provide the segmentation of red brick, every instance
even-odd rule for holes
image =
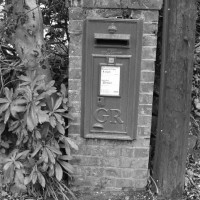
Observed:
[[[114,158],[110,157],[108,158],[102,157],[104,158],[100,158],[100,166],[103,167],[118,167],[120,162],[119,159],[120,158]]]
[[[103,189],[107,188],[108,187],[116,187],[116,178],[108,177],[104,177],[100,178],[100,179],[96,187],[96,188]]]
[[[122,169],[121,174],[122,172],[122,178],[132,178],[134,174],[134,170],[132,169]]]
[[[154,23],[150,22],[151,23],[146,22],[144,23],[143,24],[143,30],[144,34],[152,34],[157,35],[158,29],[158,22],[152,22]]]
[[[148,127],[138,127],[137,135],[140,136],[149,138],[151,133],[151,129],[150,126]]]
[[[154,81],[154,72],[146,71],[141,71],[141,80],[139,81],[144,82],[148,82],[149,84],[149,82],[153,83]]]
[[[152,105],[139,105],[138,113],[141,115],[150,115],[151,117],[152,113]]]
[[[106,148],[104,148],[100,146],[89,146],[87,147],[91,149],[91,155],[96,156],[102,156],[106,154]]]
[[[107,147],[106,150],[106,156],[109,157],[119,157],[120,155],[120,149],[119,148]]]
[[[70,120],[69,118],[70,123],[73,124],[80,124],[80,119],[81,117],[79,113],[71,113],[71,115],[73,118],[73,120]]]
[[[139,169],[138,170],[134,170],[133,174],[133,178],[136,179],[147,179],[148,175],[148,169],[143,170]]]
[[[139,97],[139,103],[142,104],[152,104],[153,96],[153,94],[140,94]]]
[[[102,177],[104,173],[105,169],[104,168],[92,167],[88,167],[80,166],[80,167],[82,171],[82,175],[94,177]]]
[[[70,134],[80,134],[80,125],[75,125],[73,124],[69,126],[68,131]]]
[[[139,115],[138,118],[138,126],[151,126],[151,123],[152,117],[150,116]]]
[[[133,141],[133,146],[136,147],[149,147],[150,141],[149,137],[148,139],[140,139],[138,138],[137,140]]]
[[[79,7],[71,7],[73,8],[69,8],[69,20],[80,20],[85,19],[87,15],[86,14],[85,10]]]
[[[82,35],[80,34],[70,34],[70,38],[69,51],[69,55],[72,56],[81,56],[82,54]]]
[[[79,91],[69,90],[69,101],[71,102],[76,101],[80,101],[81,99],[81,95]]]
[[[141,69],[144,70],[154,71],[155,69],[155,61],[153,60],[142,60],[141,65]]]
[[[125,157],[129,157],[132,158],[134,154],[134,150],[135,149],[131,148],[122,147],[121,150],[121,156]]]
[[[79,165],[84,166],[98,166],[99,164],[99,158],[98,157],[90,156],[79,156],[77,157],[81,160],[80,161]]]
[[[136,148],[135,151],[134,158],[148,158],[149,156],[149,148]]]
[[[77,79],[79,79],[80,81],[81,77],[81,69],[73,68],[74,69],[70,68],[69,71],[69,75],[70,79],[74,79],[72,80]]]
[[[104,176],[107,177],[115,177],[120,178],[121,176],[121,169],[115,168],[104,168]]]
[[[123,168],[131,168],[132,167],[132,163],[134,159],[132,158],[125,157],[121,157],[120,160],[120,167]]]
[[[83,20],[69,20],[69,32],[72,33],[82,33],[83,29]]]
[[[146,187],[147,185],[147,179],[137,179],[139,180],[135,180],[135,189],[141,189]]]
[[[141,19],[142,17],[142,11],[140,10],[132,10],[131,15],[132,19]]]
[[[72,69],[77,68],[81,69],[81,67],[82,63],[81,65],[82,57],[80,56],[71,56],[70,54],[69,59],[69,67],[70,69],[74,68]]]
[[[135,186],[134,181],[131,179],[116,179],[116,187],[119,188],[131,188]]]
[[[142,59],[154,59],[155,61],[156,55],[156,47],[146,47],[146,46],[142,48]]]
[[[153,93],[153,89],[154,83],[140,83],[140,93]]]
[[[144,19],[145,22],[158,22],[158,18],[159,14],[158,11],[143,11]]]
[[[143,35],[143,46],[156,46],[157,44],[157,37],[154,35]]]
[[[68,89],[71,90],[75,90],[80,91],[81,89],[81,81],[77,79],[78,80],[74,79],[69,79],[68,82]]]
[[[137,159],[132,161],[132,167],[135,169],[148,169],[148,159],[143,159],[139,158]]]
[[[81,111],[81,106],[79,101],[77,102],[71,102],[70,112],[75,113],[80,113]]]

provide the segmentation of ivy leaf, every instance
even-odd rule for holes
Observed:
[[[38,121],[36,110],[37,110],[35,105],[33,104],[30,109],[30,115],[32,119],[34,125],[34,129],[36,125],[37,127]]]
[[[39,123],[41,124],[45,122],[49,122],[49,114],[48,116],[47,111],[43,111],[39,109],[38,110],[37,114]]]
[[[62,116],[68,119],[73,120],[74,120],[73,116],[71,114],[67,113],[61,113]]]
[[[56,124],[56,120],[54,116],[50,116],[49,119],[49,121],[52,127],[55,128]]]
[[[53,153],[47,148],[45,148],[48,154],[49,159],[51,162],[51,163],[55,164],[55,159]]]
[[[58,181],[62,181],[61,180],[63,176],[63,171],[60,165],[61,164],[56,163],[55,166],[55,174]]]
[[[24,184],[24,177],[23,170],[18,169],[17,171],[16,169],[15,176],[15,183],[18,184]]]
[[[3,170],[6,171],[12,166],[13,162],[11,161],[8,162],[4,165]]]
[[[25,177],[24,180],[24,185],[28,185],[31,181],[31,176],[27,176],[29,177]]]
[[[25,159],[29,153],[30,151],[31,150],[26,150],[17,154],[15,159],[17,160],[18,159]]]
[[[10,111],[11,110],[7,109],[4,117],[4,123],[6,124],[10,116]]]
[[[64,135],[65,134],[65,130],[61,123],[59,122],[57,122],[56,127],[60,133]]]
[[[14,161],[14,164],[17,169],[19,169],[23,166],[21,162],[17,161]]]
[[[34,123],[30,115],[28,113],[27,118],[27,126],[28,130],[33,131],[34,127],[35,129]]]
[[[8,99],[4,98],[0,98],[0,104],[9,103]]]
[[[5,128],[5,124],[1,122],[0,125],[0,137],[3,132],[4,132]]]
[[[67,172],[72,173],[74,172],[74,169],[72,165],[67,162],[63,161],[59,161],[59,162],[61,165]]]
[[[18,77],[22,82],[23,80],[23,84],[25,82],[27,84],[31,83],[32,81],[30,77],[28,76],[20,75],[22,76],[18,76]],[[21,85],[21,84],[20,83],[20,85]]]
[[[4,171],[3,175],[4,177],[4,184],[12,183],[14,178],[14,165],[12,164],[5,170]]]
[[[0,113],[2,113],[8,109],[10,104],[8,103],[3,104],[0,108]]]
[[[60,114],[54,113],[54,115],[56,119],[60,124],[64,124],[65,123],[64,120]]]
[[[37,174],[38,180],[42,187],[44,188],[45,186],[45,179],[41,172],[38,171]]]
[[[58,149],[53,146],[46,145],[47,149],[48,148],[53,152],[59,155],[62,155],[62,152]]]
[[[41,159],[46,163],[48,163],[48,155],[46,149],[47,148],[43,148]]]
[[[37,173],[35,172],[32,173],[32,177],[31,180],[32,178],[32,183],[35,184],[37,180]]]
[[[39,142],[39,145],[38,143],[34,151],[31,155],[31,157],[34,157],[39,151],[42,147],[42,146]]]
[[[67,161],[69,160],[72,160],[73,159],[72,156],[68,155],[63,155],[58,157],[60,158],[58,159]]]
[[[10,103],[12,101],[13,93],[13,89],[12,87],[9,91],[9,88],[6,87],[5,90],[5,95],[6,97],[9,101]]]
[[[61,90],[60,91],[64,98],[67,94],[67,90],[64,84],[61,84]]]
[[[68,143],[73,149],[78,150],[78,146],[77,145],[71,138],[67,137],[65,137],[65,141],[68,142]]]
[[[60,106],[62,102],[62,97],[61,97],[57,99],[55,104],[53,108],[53,111],[57,111],[55,110],[58,109]]]

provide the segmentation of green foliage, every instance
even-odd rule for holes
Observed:
[[[68,197],[64,194],[62,182],[63,173],[72,174],[74,169],[68,161],[72,159],[70,148],[77,150],[78,148],[74,141],[65,135],[65,130],[67,127],[66,120],[72,119],[68,111],[68,106],[67,91],[63,83],[59,92],[54,86],[54,81],[50,81],[47,85],[44,81],[44,76],[36,75],[36,72],[27,72],[26,75],[22,75],[18,76],[18,85],[14,88],[3,88],[0,100],[0,135],[1,137],[6,130],[12,135],[16,135],[16,141],[13,150],[9,153],[8,157],[4,159],[3,172],[3,178],[4,184],[12,188],[17,188],[19,192],[31,191],[31,193],[39,194],[43,196],[52,196],[56,199],[53,185],[49,184],[52,180],[64,198]],[[10,147],[9,138],[5,141],[0,137],[0,148]]]

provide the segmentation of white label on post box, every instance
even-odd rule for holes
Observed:
[[[111,96],[119,96],[120,94],[120,67],[112,66],[101,66],[101,72],[100,89],[100,95]]]

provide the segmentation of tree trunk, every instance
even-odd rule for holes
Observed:
[[[11,44],[16,48],[17,53],[21,59],[24,66],[29,70],[36,70],[38,74],[45,75],[45,81],[47,82],[51,79],[50,68],[47,57],[45,43],[43,36],[43,20],[41,11],[39,6],[37,5],[36,0],[14,0],[10,9],[11,11],[12,19],[14,19],[14,25],[15,25],[13,33],[10,36],[10,40]]]
[[[160,195],[165,197],[174,199],[181,196],[183,191],[184,186],[185,168],[187,152],[187,141],[189,130],[189,120],[191,104],[191,95],[194,49],[195,33],[196,11],[195,0],[166,0],[165,3],[163,39],[162,60],[161,80],[160,101],[159,109],[158,130],[156,141],[156,148],[153,172],[153,177],[158,187]]]

